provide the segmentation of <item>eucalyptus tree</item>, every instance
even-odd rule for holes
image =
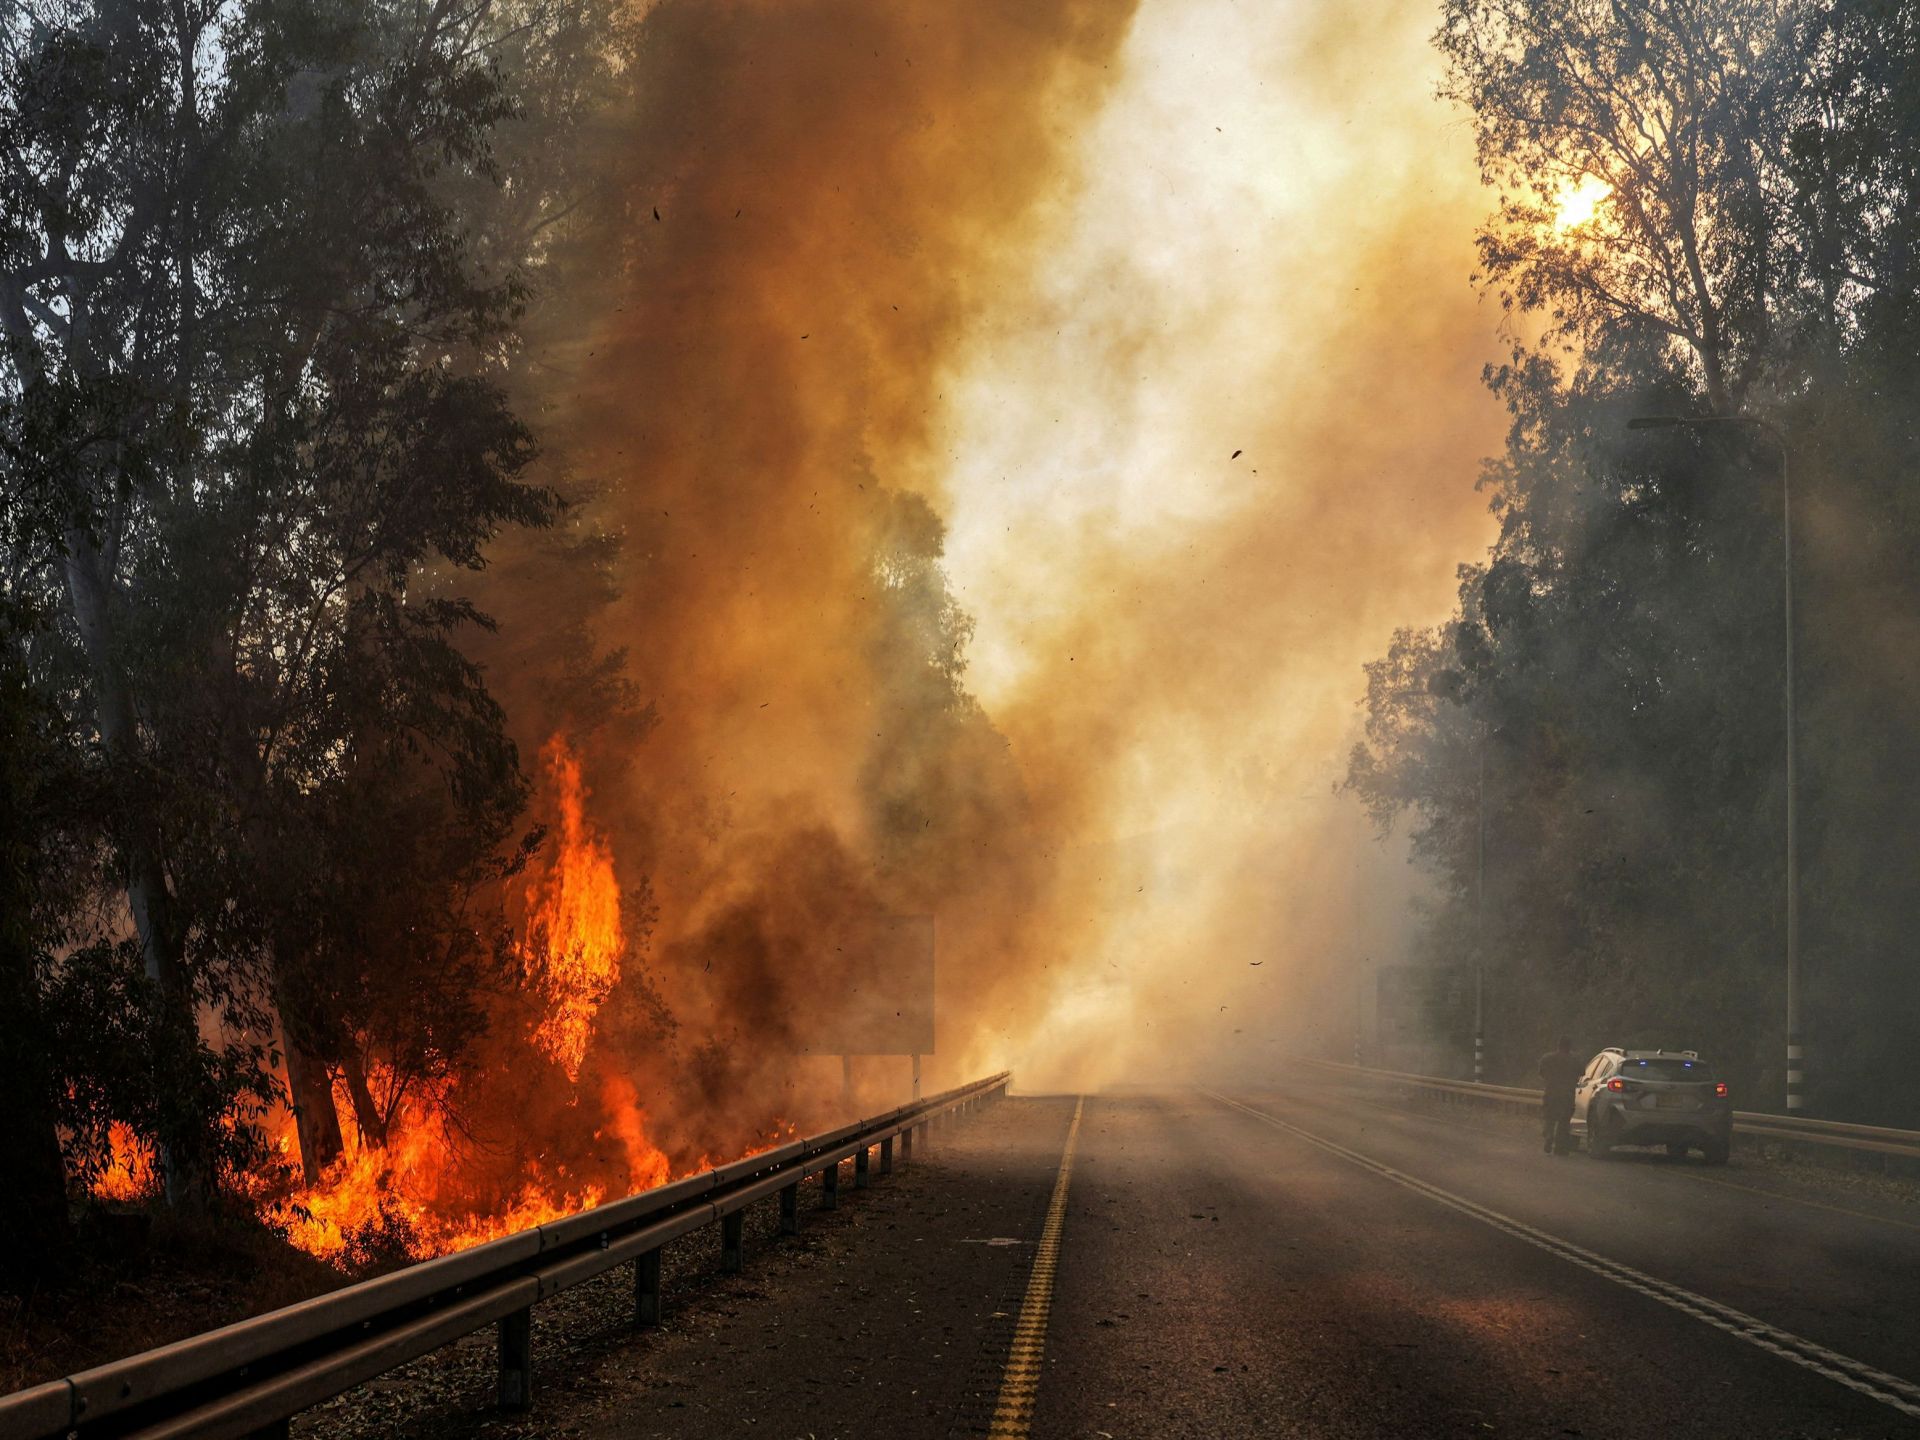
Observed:
[[[158,1020],[152,1084],[159,1091],[221,1064],[200,1020],[218,1018],[229,1049],[271,1024],[274,999],[295,995],[312,924],[286,897],[313,898],[297,838],[315,807],[371,751],[397,743],[442,777],[454,811],[495,837],[523,798],[516,759],[458,633],[484,620],[448,576],[476,567],[502,527],[547,524],[556,502],[527,478],[535,447],[498,383],[525,289],[509,266],[481,272],[455,198],[463,187],[497,181],[488,139],[513,106],[487,48],[490,4],[175,0],[44,0],[10,7],[0,25],[0,417],[10,592],[47,607],[76,679],[69,714],[104,783],[101,829]],[[312,1048],[323,1016],[280,1015],[310,1165],[328,1154],[329,1059]],[[203,1106],[158,1125],[174,1197],[212,1183],[215,1117]]]
[[[1779,195],[1768,157],[1778,143],[1776,90],[1785,72],[1790,0],[1569,0],[1448,0],[1436,42],[1448,66],[1443,93],[1470,111],[1483,177],[1500,192],[1499,207],[1479,237],[1484,279],[1507,303],[1543,316],[1547,340],[1586,345],[1623,328],[1656,334],[1682,353],[1716,412],[1736,407],[1767,363],[1781,274]]]
[[[1785,438],[1794,477],[1803,930],[1828,1103],[1860,1115],[1901,1115],[1920,1085],[1905,1039],[1920,1012],[1906,939],[1920,914],[1902,879],[1920,857],[1920,828],[1903,796],[1920,699],[1908,653],[1920,602],[1920,433],[1909,402],[1920,373],[1920,7],[1911,0],[1447,0],[1436,42],[1446,64],[1445,92],[1467,109],[1484,176],[1501,196],[1480,237],[1480,286],[1521,315],[1512,360],[1487,374],[1513,415],[1507,443],[1482,476],[1501,530],[1487,562],[1464,570],[1459,609],[1446,627],[1403,633],[1369,670],[1367,732],[1348,777],[1381,824],[1411,818],[1414,856],[1441,891],[1427,943],[1444,955],[1462,949],[1477,820],[1487,815],[1489,936],[1515,1015],[1514,1053],[1536,1052],[1557,1017],[1579,1013],[1655,1044],[1705,1034],[1733,1064],[1777,1093],[1778,901],[1783,885],[1780,454],[1738,425],[1628,436],[1634,415],[1765,415]]]

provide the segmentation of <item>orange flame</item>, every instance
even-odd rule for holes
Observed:
[[[333,1097],[345,1150],[313,1184],[296,1184],[299,1151],[295,1118],[283,1108],[269,1118],[271,1162],[238,1181],[262,1217],[300,1249],[349,1270],[454,1252],[598,1205],[609,1198],[609,1184],[545,1173],[536,1162],[507,1197],[478,1198],[461,1149],[450,1142],[451,1083],[400,1094],[382,1139],[363,1133],[345,1076],[336,1076]],[[555,736],[541,751],[558,808],[558,848],[549,869],[527,886],[527,930],[519,951],[528,979],[546,1006],[530,1038],[577,1084],[600,1009],[618,980],[625,936],[610,844],[587,820],[581,767],[563,737]],[[600,1082],[606,1124],[599,1138],[619,1144],[613,1174],[624,1159],[627,1194],[657,1187],[676,1175],[670,1156],[649,1138],[647,1115],[633,1081],[614,1074]],[[100,1199],[148,1200],[158,1188],[153,1152],[128,1126],[115,1121],[109,1131],[111,1159],[92,1187]],[[368,1065],[368,1086],[378,1097],[395,1095],[392,1068],[375,1062]],[[781,1121],[766,1141],[741,1152],[750,1156],[784,1141],[795,1128]],[[682,1174],[717,1164],[704,1155]]]
[[[96,1199],[124,1202],[139,1202],[149,1198],[159,1189],[154,1149],[122,1121],[110,1121],[108,1133],[109,1161],[91,1184],[91,1193]]]
[[[658,1187],[671,1178],[668,1157],[648,1140],[646,1132],[646,1116],[638,1101],[636,1087],[624,1077],[616,1076],[608,1078],[603,1088],[603,1099],[612,1118],[611,1128],[625,1150],[628,1165],[630,1190],[635,1192]]]
[[[459,1154],[449,1143],[444,1123],[447,1095],[409,1095],[399,1107],[382,1146],[362,1135],[343,1083],[335,1088],[346,1151],[316,1183],[277,1198],[259,1197],[267,1214],[297,1247],[338,1264],[449,1253],[597,1205],[607,1198],[605,1185],[562,1182],[534,1170],[507,1201],[481,1213],[451,1198],[463,1194]],[[531,1040],[575,1082],[579,1078],[599,1010],[617,982],[626,941],[610,844],[586,817],[586,791],[579,762],[563,737],[556,734],[543,748],[542,757],[558,811],[558,847],[549,869],[527,886],[527,930],[519,951],[528,979],[547,1004]],[[653,1188],[671,1178],[669,1157],[647,1138],[645,1117],[632,1084],[616,1077],[602,1086],[612,1134],[624,1152],[631,1190]],[[295,1146],[290,1117],[278,1144],[290,1156]],[[377,1066],[372,1088],[386,1092],[392,1076]]]
[[[399,1262],[455,1252],[599,1205],[610,1197],[605,1185],[552,1185],[535,1170],[503,1205],[483,1212],[448,1204],[444,1197],[459,1190],[458,1155],[449,1146],[438,1115],[446,1097],[402,1105],[385,1147],[368,1143],[359,1130],[343,1079],[334,1094],[347,1149],[315,1184],[283,1189],[286,1174],[298,1164],[292,1114],[280,1112],[270,1149],[284,1162],[240,1181],[263,1218],[298,1249],[349,1270],[371,1261]],[[623,1077],[610,1077],[602,1089],[611,1133],[625,1152],[628,1194],[656,1188],[677,1177],[668,1156],[648,1138],[645,1113],[633,1083]],[[110,1127],[111,1160],[90,1188],[97,1199],[138,1203],[151,1200],[159,1187],[153,1151],[130,1127],[116,1120]],[[744,1148],[737,1159],[761,1153],[793,1138],[797,1127],[781,1120],[762,1142]],[[704,1155],[678,1173],[691,1174],[725,1162]],[[388,1075],[369,1076],[376,1089],[384,1088]]]
[[[352,1263],[380,1251],[380,1259],[420,1258],[449,1253],[598,1205],[607,1197],[603,1186],[587,1184],[572,1188],[551,1184],[535,1170],[503,1205],[482,1213],[449,1205],[444,1197],[459,1190],[458,1153],[450,1147],[438,1115],[445,1100],[403,1103],[384,1146],[369,1143],[359,1130],[343,1081],[335,1090],[347,1150],[315,1183],[277,1197],[261,1196],[263,1214],[297,1247],[335,1264]],[[293,1154],[292,1122],[289,1116],[276,1143],[282,1154]],[[637,1131],[629,1145],[630,1157],[645,1140]],[[655,1149],[661,1178],[665,1179],[666,1157]],[[380,1086],[386,1076],[371,1077]]]
[[[605,836],[590,826],[584,814],[585,793],[579,763],[564,739],[556,734],[541,751],[556,790],[560,815],[560,842],[555,862],[544,878],[528,886],[528,939],[522,953],[529,977],[545,992],[551,1008],[534,1033],[534,1042],[560,1065],[570,1080],[577,1080],[598,1010],[618,980],[625,939],[611,851]]]

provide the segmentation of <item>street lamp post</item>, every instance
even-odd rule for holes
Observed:
[[[1794,651],[1793,570],[1789,451],[1783,435],[1771,422],[1755,416],[1642,416],[1628,420],[1629,429],[1742,427],[1765,436],[1775,449],[1780,477],[1783,509],[1784,681],[1786,800],[1786,942],[1787,1036],[1786,1107],[1791,1114],[1805,1107],[1805,1057],[1801,1021],[1798,924],[1796,717]]]

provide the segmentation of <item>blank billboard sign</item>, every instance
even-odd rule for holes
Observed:
[[[803,1002],[813,1021],[802,1032],[802,1053],[853,1055],[908,1055],[933,1053],[935,1038],[934,1007],[935,927],[932,915],[909,916],[872,913],[841,919],[818,937],[819,952],[808,972],[819,989]]]

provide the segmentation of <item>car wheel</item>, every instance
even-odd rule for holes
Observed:
[[[1614,1143],[1612,1126],[1601,1119],[1590,1119],[1587,1128],[1587,1147],[1589,1155],[1596,1159],[1604,1159],[1611,1155]]]
[[[1719,1137],[1707,1142],[1703,1148],[1706,1163],[1713,1165],[1724,1165],[1728,1163],[1730,1155],[1730,1137]]]

